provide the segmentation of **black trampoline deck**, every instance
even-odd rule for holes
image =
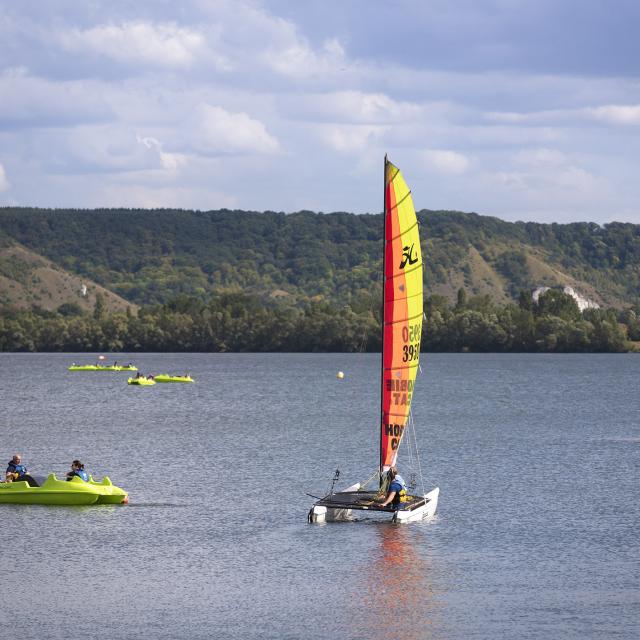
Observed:
[[[397,507],[390,505],[383,507],[372,502],[379,493],[372,491],[356,491],[352,492],[339,492],[326,496],[314,504],[314,506],[322,506],[332,509],[341,509],[364,510],[380,512],[394,513],[399,510],[406,511],[411,511],[423,506],[430,501],[421,496],[407,495],[404,501],[400,503]]]

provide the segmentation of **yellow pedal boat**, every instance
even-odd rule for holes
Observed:
[[[142,376],[135,378],[128,378],[127,384],[129,385],[148,386],[157,384],[155,378],[149,378]]]
[[[128,494],[123,490],[113,485],[107,476],[99,483],[92,480],[85,482],[76,476],[70,481],[58,479],[55,474],[50,474],[42,485],[38,487],[32,487],[25,481],[18,481],[10,483],[0,483],[0,504],[27,504],[67,506],[101,504],[122,504],[128,502]]]
[[[124,366],[118,365],[76,365],[74,364],[68,367],[68,371],[137,371],[138,369],[133,365],[128,365]]]
[[[193,383],[194,379],[189,375],[180,376],[180,375],[159,374],[159,375],[154,376],[155,381],[159,383]]]

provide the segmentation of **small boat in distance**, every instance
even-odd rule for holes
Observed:
[[[87,365],[78,365],[74,363],[68,367],[68,371],[134,371],[138,371],[137,367],[132,364],[122,365],[116,365],[118,364],[110,365],[95,364]]]
[[[386,493],[390,469],[395,466],[399,448],[406,430],[410,432],[414,427],[410,409],[419,362],[423,314],[423,280],[422,257],[417,220],[410,192],[399,170],[385,156],[384,177],[383,289],[382,314],[381,398],[380,420],[377,427],[380,435],[379,467],[370,479],[339,491],[332,491],[340,476],[337,470],[330,492],[311,506],[308,516],[308,522],[344,521],[353,520],[353,511],[390,514],[393,522],[406,522],[417,521],[435,514],[439,495],[439,488],[417,494],[412,491],[412,482],[406,495],[400,492],[400,502],[395,506],[381,506],[377,500]],[[422,481],[419,459],[416,454],[421,485]],[[377,482],[374,488],[366,489],[369,482]],[[414,432],[414,445],[418,448]]]
[[[157,384],[154,376],[147,376],[139,375],[133,378],[128,378],[127,385],[149,386]]]
[[[153,377],[157,383],[193,383],[194,379],[189,374],[181,375],[159,374]]]

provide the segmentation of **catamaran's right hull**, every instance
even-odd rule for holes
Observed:
[[[412,510],[398,510],[393,517],[393,522],[404,523],[415,522],[434,516],[436,512],[439,494],[439,488],[436,488],[424,495],[425,500],[425,504],[422,506]]]

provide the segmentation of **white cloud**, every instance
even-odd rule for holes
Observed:
[[[513,161],[519,165],[525,165],[531,167],[536,167],[551,168],[566,165],[568,162],[567,156],[563,153],[555,149],[543,148],[526,149],[516,153],[513,157]]]
[[[444,174],[462,174],[466,172],[470,164],[470,160],[463,154],[449,150],[435,149],[429,149],[422,151],[421,155],[426,166],[431,169]]]
[[[71,51],[92,51],[122,63],[133,63],[140,62],[153,65],[175,67],[185,67],[191,65],[199,54],[203,52],[206,44],[203,35],[193,29],[178,26],[172,23],[159,24],[140,22],[129,22],[118,25],[113,24],[101,25],[85,30],[75,29],[60,35],[61,44]]]
[[[90,122],[106,121],[113,118],[113,114],[103,95],[105,87],[92,80],[58,82],[32,76],[23,67],[4,70],[0,75],[0,127],[12,128],[19,127],[61,127]]]
[[[576,121],[585,119],[585,110],[581,109],[555,109],[548,110],[525,112],[503,112],[497,111],[486,113],[483,117],[489,121],[496,122],[507,125],[550,125],[569,124]]]
[[[268,67],[285,76],[300,78],[306,78],[321,74],[333,73],[345,67],[347,63],[344,49],[337,38],[326,39],[321,49],[317,51],[313,49],[305,38],[300,35],[295,25],[288,21],[280,19],[270,19],[271,30],[278,35],[264,51],[262,57]]]
[[[336,125],[321,128],[323,142],[334,150],[342,153],[359,152],[377,143],[386,131],[385,127],[370,125]]]
[[[38,158],[46,171],[55,174],[80,175],[139,172],[144,171],[160,171],[164,173],[176,171],[187,160],[181,155],[164,153],[159,142],[153,137],[142,138],[130,126],[123,124],[110,124],[108,125],[86,125],[63,130],[49,130],[41,133],[31,151]]]
[[[530,113],[506,112],[490,112],[485,114],[485,118],[490,121],[509,124],[518,124],[531,122],[534,116]]]
[[[235,113],[228,111],[221,107],[206,104],[199,107],[197,126],[194,135],[194,145],[196,149],[207,154],[226,154],[247,153],[270,154],[279,151],[279,144],[276,138],[269,133],[263,123],[243,112]]]
[[[292,118],[299,119],[329,121],[339,123],[346,123],[355,122],[365,124],[382,124],[396,122],[417,121],[423,113],[423,109],[419,105],[409,102],[395,100],[383,93],[370,93],[352,90],[289,97],[283,104],[283,108]]]
[[[320,45],[312,44],[296,23],[283,17],[270,13],[261,0],[194,0],[200,14],[199,24],[204,25],[198,29],[205,37],[210,50],[221,52],[235,70],[253,79],[254,83],[262,83],[268,78],[271,84],[293,81],[317,83],[322,78],[343,74],[349,65],[348,57],[339,39],[333,35],[324,38]]]
[[[92,197],[94,202],[93,206],[146,208],[182,208],[186,209],[209,208],[235,208],[239,205],[237,199],[232,195],[208,189],[155,185],[148,186],[140,184],[129,185],[118,183],[119,184],[101,185]]]
[[[590,114],[595,119],[610,124],[621,124],[640,125],[640,105],[606,105],[598,107],[585,109],[586,113]]]
[[[526,200],[539,203],[551,203],[555,206],[561,203],[570,204],[574,207],[587,202],[593,197],[602,201],[606,196],[610,196],[610,185],[604,177],[595,174],[583,167],[573,158],[557,150],[542,148],[524,150],[514,154],[509,163],[513,169],[495,172],[495,178],[503,187],[520,192]]]
[[[1,163],[0,166],[0,192],[5,191],[7,191],[10,187],[11,186],[6,174],[4,167]]]
[[[182,166],[186,164],[187,160],[186,156],[182,154],[167,153],[162,150],[162,145],[156,138],[150,137],[142,137],[138,134],[136,134],[137,141],[149,149],[155,150],[158,154],[162,168],[168,171],[175,171]]]
[[[611,104],[594,107],[585,107],[566,109],[560,109],[526,112],[490,112],[484,115],[487,120],[507,124],[538,125],[536,124],[576,125],[588,121],[596,121],[612,125],[640,125],[640,105],[617,105]]]
[[[561,192],[572,195],[572,199],[577,202],[584,200],[585,195],[599,193],[606,184],[604,180],[579,167],[573,166],[562,166],[555,171],[551,168],[547,170],[542,169],[525,172],[500,172],[496,173],[497,178],[504,186],[508,188],[527,192],[529,197],[550,202]]]

